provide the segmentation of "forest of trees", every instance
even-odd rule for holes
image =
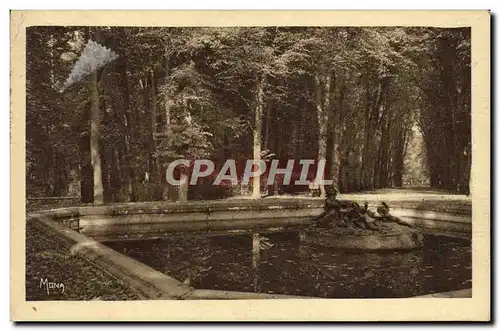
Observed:
[[[218,168],[229,158],[238,160],[257,159],[269,155],[286,163],[288,159],[326,160],[325,176],[342,192],[348,192],[402,186],[405,164],[410,159],[425,164],[431,187],[457,193],[468,193],[471,162],[471,85],[470,28],[371,27],[249,27],[227,28],[71,27],[31,27],[27,29],[26,87],[27,95],[26,134],[27,196],[65,196],[70,183],[80,180],[82,197],[85,202],[101,202],[177,199],[209,199],[249,193],[258,198],[266,189],[263,179],[256,178],[246,187],[224,183],[216,187],[211,185],[213,178],[188,188],[171,188],[165,181],[165,167],[174,159],[212,159]],[[62,89],[88,40],[93,40],[117,53],[119,57],[103,68],[66,88]],[[416,127],[423,139],[422,147],[408,159],[409,148]],[[189,176],[189,169],[180,169],[178,176]],[[281,191],[308,190],[291,186]]]

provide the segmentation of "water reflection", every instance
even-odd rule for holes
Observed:
[[[109,246],[176,278],[182,280],[189,278],[192,286],[199,288],[289,294],[339,298],[404,297],[459,289],[471,286],[471,251],[469,242],[434,236],[426,236],[423,248],[410,251],[396,251],[380,253],[367,253],[351,252],[306,245],[300,242],[297,232],[267,235],[269,244],[263,249],[256,250],[260,245],[260,236],[223,236],[211,237],[203,235],[193,235],[175,236],[165,240],[119,243],[110,243]]]

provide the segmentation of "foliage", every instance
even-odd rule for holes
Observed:
[[[118,56],[115,52],[91,40],[89,40],[80,56],[72,69],[70,74],[63,86],[62,90],[79,81],[89,74],[98,70],[110,62],[114,61]]]
[[[429,175],[430,186],[461,192],[468,191],[471,156],[470,113],[470,29],[419,28],[415,27],[280,27],[188,28],[104,27],[90,28],[68,27],[30,27],[27,34],[27,195],[65,195],[73,172],[80,174],[83,192],[92,190],[89,144],[90,85],[83,80],[60,93],[58,87],[83,77],[87,71],[76,59],[87,52],[92,42],[84,50],[85,40],[93,40],[117,55],[111,63],[104,60],[99,84],[101,131],[102,179],[106,201],[126,201],[160,199],[165,195],[164,171],[173,158],[211,158],[219,169],[227,158],[243,159],[252,158],[254,147],[272,151],[281,163],[287,159],[327,159],[326,174],[343,192],[403,185],[403,174],[408,172],[409,159],[419,153],[417,177]],[[415,124],[421,129],[423,143],[409,144]],[[196,196],[212,199],[212,189],[203,194],[197,187]],[[284,188],[289,191],[308,190],[304,188]]]

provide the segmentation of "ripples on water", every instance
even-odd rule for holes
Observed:
[[[112,248],[182,281],[188,278],[194,288],[240,291],[249,291],[334,298],[360,298],[405,297],[468,288],[472,287],[471,256],[470,241],[437,236],[426,236],[424,248],[410,251],[397,251],[378,253],[366,253],[350,252],[301,244],[296,233],[266,234],[273,246],[260,252],[260,263],[257,269],[252,268],[252,235],[226,236],[210,236],[198,234],[172,235],[169,239],[106,243]]]

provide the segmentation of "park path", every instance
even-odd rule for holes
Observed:
[[[344,200],[353,200],[358,201],[362,200],[375,201],[405,201],[428,200],[432,200],[437,201],[441,200],[448,201],[459,201],[464,204],[471,204],[471,197],[469,196],[458,194],[452,194],[442,190],[437,190],[429,188],[388,188],[369,191],[350,193],[338,194],[338,199]],[[321,200],[324,198],[312,198],[306,194],[302,195],[286,195],[264,197],[267,199],[317,199]],[[232,197],[228,200],[243,199],[251,199],[251,197]]]
[[[449,193],[441,190],[435,190],[428,188],[393,188],[389,189],[383,189],[365,192],[344,194],[339,194],[339,199],[347,199],[364,200],[362,199],[371,200],[405,201],[412,200],[444,200],[449,201],[453,200],[458,201],[462,201],[466,203],[471,201],[470,196]]]

